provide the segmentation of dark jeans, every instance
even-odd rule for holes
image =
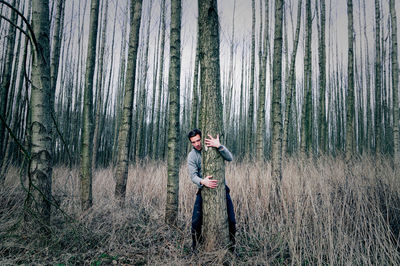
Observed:
[[[191,232],[192,236],[192,246],[193,250],[196,247],[197,243],[202,241],[201,231],[202,225],[202,201],[201,190],[200,188],[196,194],[196,198],[193,211],[192,220]],[[224,186],[226,187],[226,192],[227,210],[228,214],[229,230],[231,245],[235,245],[236,222],[233,204],[231,198],[229,194],[230,190],[228,186]]]

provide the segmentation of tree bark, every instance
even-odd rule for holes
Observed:
[[[318,123],[319,127],[319,148],[322,154],[326,152],[327,142],[327,133],[326,106],[325,102],[326,92],[326,59],[325,36],[325,16],[326,18],[325,11],[325,0],[320,0],[321,15],[320,20],[320,26],[319,47],[318,51],[319,61],[319,88],[320,92],[319,99],[319,119]]]
[[[347,0],[348,25],[348,83],[348,87],[346,101],[346,107],[347,105],[346,112],[347,112],[346,119],[346,161],[351,160],[354,152],[354,116],[355,112],[354,101],[354,55],[353,51],[354,43],[353,10],[352,0]]]
[[[121,127],[119,132],[118,143],[117,167],[116,178],[115,197],[122,208],[124,205],[128,172],[129,151],[132,132],[132,110],[135,85],[136,67],[136,62],[138,49],[140,24],[142,5],[142,0],[132,0],[130,5],[131,19],[131,25],[129,37],[128,62],[127,68],[123,111]]]
[[[291,55],[290,67],[289,72],[289,76],[286,83],[286,98],[285,102],[286,106],[285,111],[285,117],[283,129],[284,129],[283,138],[283,143],[282,154],[286,155],[288,149],[289,139],[289,121],[292,108],[292,101],[296,101],[296,97],[292,97],[295,91],[295,70],[297,50],[299,41],[300,30],[301,18],[302,4],[302,0],[300,0],[298,3],[297,17],[295,37],[292,54]],[[295,119],[292,123],[297,123]]]
[[[82,125],[81,159],[80,175],[81,189],[81,207],[84,212],[92,206],[92,157],[93,145],[92,141],[93,135],[93,113],[92,109],[93,89],[93,85],[96,55],[97,27],[98,29],[99,0],[92,0],[91,5],[90,20],[88,45],[85,76],[84,99]]]
[[[178,216],[179,190],[179,158],[180,122],[179,124],[180,106],[180,56],[181,40],[180,42],[181,22],[181,0],[172,0],[171,3],[170,52],[169,83],[169,111],[168,144],[167,164],[168,164],[167,196],[165,220],[167,224],[176,225]]]
[[[382,85],[381,81],[382,79],[381,72],[382,74],[381,55],[381,47],[380,43],[381,39],[380,32],[380,0],[375,0],[375,126],[375,153],[381,152],[382,138],[382,132],[381,128],[382,118],[381,113],[382,115],[381,108],[381,95]]]
[[[50,56],[49,39],[50,41],[49,4],[47,0],[32,0],[32,28],[37,40],[37,46],[34,47],[34,54],[31,75],[32,79],[30,109],[30,121],[29,126],[31,133],[31,146],[30,144],[31,159],[29,170],[30,179],[29,188],[30,193],[29,198],[29,202],[34,205],[40,216],[46,224],[50,224],[52,174],[53,158],[51,146],[52,142],[52,127],[50,103],[50,91],[51,87],[50,80],[50,65],[49,60]]]
[[[247,130],[247,134],[246,132],[247,137],[246,144],[246,151],[251,158],[253,149],[254,117],[254,86],[255,64],[255,0],[252,0],[252,32],[251,65],[250,81],[249,96],[249,107],[248,111]]]
[[[5,56],[4,67],[0,85],[0,114],[6,122],[7,119],[7,108],[9,99],[8,96],[11,83],[12,65],[13,60],[16,36],[16,27],[10,24],[9,29],[7,34],[6,51]],[[4,142],[5,138],[5,130],[6,128],[4,123],[0,120],[0,161],[3,162],[3,154],[5,157],[4,150],[4,146],[7,144]],[[17,17],[16,16],[16,12],[11,12],[10,22],[11,21],[16,24]],[[15,6],[16,4],[16,0],[14,0],[12,5]]]
[[[222,137],[222,110],[220,80],[219,43],[219,28],[217,4],[217,0],[199,0],[199,25],[200,47],[200,65],[201,69],[200,80],[202,85],[201,118],[201,127],[204,136],[211,135],[215,137],[218,133]],[[220,185],[214,189],[203,188],[202,193],[203,203],[202,207],[203,211],[203,233],[205,250],[210,251],[214,250],[219,247],[226,247],[229,243],[228,223],[225,185],[225,167],[223,158],[215,148],[207,149],[204,148],[202,155],[202,164],[203,176],[212,176]]]
[[[396,15],[395,0],[389,0],[390,6],[391,23],[392,39],[391,37],[392,47],[391,55],[392,63],[392,73],[393,95],[393,130],[394,152],[394,158],[396,166],[400,166],[400,155],[399,132],[399,102],[398,98],[399,84],[399,76],[398,53],[397,30],[397,20]]]
[[[165,41],[166,24],[165,19],[166,21],[165,14],[165,0],[162,0],[161,5],[161,24],[162,22],[161,31],[161,43],[160,47],[161,51],[160,62],[160,70],[158,74],[159,94],[156,111],[157,117],[156,119],[155,134],[156,137],[154,142],[153,143],[154,156],[153,159],[157,159],[161,157],[160,155],[161,151],[160,146],[160,139],[158,136],[160,136],[160,122],[162,115],[161,109],[162,105],[161,105],[163,98],[163,91],[164,63]]]
[[[263,40],[264,38],[263,45],[263,49],[260,48],[260,54],[261,52],[260,61],[261,59],[260,79],[259,83],[260,85],[259,94],[259,98],[257,120],[257,136],[256,143],[257,150],[256,155],[258,161],[264,161],[265,132],[265,109],[266,87],[266,77],[267,65],[268,43],[269,17],[269,0],[265,0],[265,20],[264,31]]]
[[[271,175],[275,189],[275,193],[272,199],[272,206],[278,206],[280,199],[280,185],[282,177],[282,120],[281,109],[282,75],[282,34],[283,12],[283,0],[275,0],[275,19],[274,42],[273,69],[273,83],[272,106],[272,126],[271,167]]]

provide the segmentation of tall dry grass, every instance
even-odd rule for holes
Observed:
[[[121,210],[113,200],[114,184],[113,169],[98,170],[94,173],[93,188],[94,207],[88,212],[80,212],[78,172],[62,167],[54,169],[53,194],[55,199],[69,216],[54,208],[50,236],[45,237],[37,230],[39,219],[30,214],[25,221],[23,204],[25,193],[19,184],[19,173],[14,169],[7,174],[6,187],[0,189],[1,204],[0,209],[0,264],[95,264],[99,265],[118,264],[180,265],[185,264],[234,264],[257,265],[280,264],[318,264],[349,265],[376,264],[391,265],[400,263],[398,240],[400,220],[400,176],[392,168],[388,159],[380,158],[376,161],[369,156],[353,163],[351,174],[346,176],[345,161],[335,158],[326,157],[315,160],[287,159],[284,163],[282,186],[282,208],[278,211],[274,210],[268,211],[268,193],[271,187],[270,164],[238,163],[228,163],[226,171],[227,181],[235,207],[238,231],[237,235],[236,256],[224,250],[207,253],[201,250],[196,254],[191,254],[190,223],[196,188],[189,179],[186,166],[182,166],[180,174],[180,199],[178,228],[170,228],[164,225],[164,212],[166,193],[166,163],[146,163],[141,166],[130,166],[125,208]]]

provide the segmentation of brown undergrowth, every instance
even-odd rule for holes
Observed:
[[[365,157],[354,162],[349,176],[345,162],[339,158],[323,157],[317,160],[289,159],[284,161],[282,185],[282,203],[279,209],[268,210],[269,202],[268,191],[271,191],[270,163],[227,163],[226,178],[235,207],[238,231],[235,255],[223,250],[208,253],[201,250],[195,254],[191,253],[190,221],[196,188],[189,180],[185,163],[180,170],[180,202],[177,228],[170,228],[164,224],[164,213],[166,193],[166,163],[152,162],[130,167],[127,187],[126,206],[121,210],[113,200],[114,184],[113,169],[95,170],[93,184],[93,208],[86,212],[80,212],[78,171],[62,167],[55,168],[53,174],[53,193],[55,200],[66,214],[54,208],[49,236],[45,237],[38,231],[39,218],[27,214],[23,207],[25,194],[20,185],[18,170],[12,169],[8,172],[5,186],[0,189],[0,264],[103,265],[170,265],[209,264],[216,265],[323,264],[341,265],[346,264],[364,265],[373,264],[393,265],[400,263],[398,240],[400,219],[400,174],[391,168],[390,159]]]

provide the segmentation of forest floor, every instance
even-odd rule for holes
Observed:
[[[40,220],[31,211],[28,216],[24,204],[26,194],[22,188],[18,169],[10,169],[5,184],[0,190],[0,265],[30,264],[39,265],[190,265],[194,264],[229,265],[309,264],[348,265],[400,265],[399,241],[400,221],[400,174],[393,169],[390,159],[384,158],[363,157],[352,163],[351,171],[347,171],[345,160],[329,157],[314,160],[289,159],[284,161],[282,185],[282,208],[268,211],[268,192],[271,188],[270,163],[227,163],[226,176],[235,208],[238,232],[235,254],[225,250],[206,252],[200,249],[195,255],[191,253],[190,221],[197,187],[190,182],[185,163],[181,166],[178,227],[172,229],[164,224],[164,215],[166,192],[166,164],[150,162],[130,167],[127,188],[125,209],[120,209],[114,200],[114,170],[110,168],[95,170],[93,178],[93,207],[87,212],[80,212],[78,170],[60,166],[53,169],[53,196],[62,209],[53,208],[50,234],[45,237],[38,229]]]

